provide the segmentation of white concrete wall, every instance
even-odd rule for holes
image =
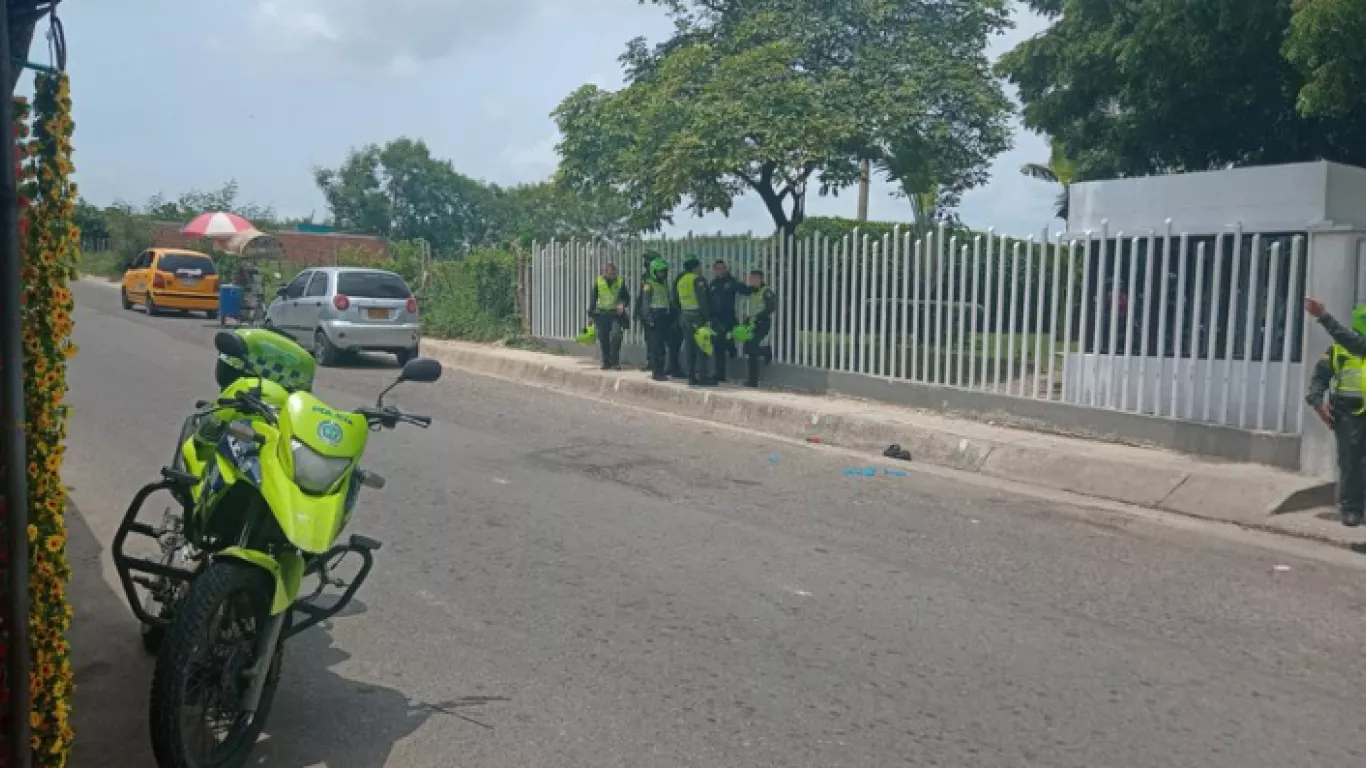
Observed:
[[[1348,225],[1366,226],[1366,169],[1330,163],[1326,163],[1327,171],[1325,218],[1327,222],[1337,226]]]
[[[1141,232],[1170,218],[1175,231],[1193,235],[1216,234],[1241,223],[1245,232],[1302,232],[1327,223],[1366,225],[1366,169],[1321,162],[1242,168],[1220,171],[1076,183],[1071,187],[1068,232],[1100,231],[1103,221],[1108,221],[1109,231]]]
[[[1133,356],[1126,361],[1122,355],[1070,354],[1063,359],[1063,402],[1104,407],[1173,418],[1190,421],[1219,423],[1248,429],[1294,433],[1304,417],[1302,364],[1269,361],[1264,368],[1261,361],[1180,359]],[[1141,390],[1143,406],[1138,408]],[[1205,381],[1210,383],[1207,397]]]

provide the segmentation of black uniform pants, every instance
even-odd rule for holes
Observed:
[[[620,353],[624,336],[624,325],[622,317],[614,312],[598,313],[594,315],[594,324],[600,349],[603,368],[615,367],[620,364]]]
[[[650,310],[650,321],[644,329],[649,370],[657,378],[662,378],[669,373],[668,362],[677,367],[677,352],[676,347],[669,355],[671,338],[677,336],[677,325],[673,322],[672,311],[666,310]]]
[[[668,320],[661,324],[664,340],[667,351],[668,374],[672,377],[681,378],[686,376],[682,363],[683,345],[683,335],[677,320],[671,313]]]
[[[1366,511],[1366,415],[1357,415],[1356,411],[1361,410],[1361,401],[1344,400],[1333,402],[1334,425],[1333,430],[1336,438],[1339,470],[1337,494],[1339,510],[1344,513],[1358,513]]]
[[[758,386],[759,380],[760,362],[766,355],[765,340],[771,329],[771,322],[767,320],[756,320],[754,327],[754,337],[743,346],[747,364],[747,378],[746,383],[750,386]]]
[[[727,338],[737,323],[733,320],[724,320],[713,321],[712,326],[715,332],[715,336],[713,340],[714,347],[713,364],[716,378],[720,381],[724,381],[727,377],[727,365],[728,359],[736,356],[737,350],[733,340]]]
[[[678,325],[687,359],[686,373],[689,381],[693,383],[699,382],[705,379],[707,375],[706,362],[707,357],[696,342],[696,333],[705,323],[703,315],[699,312],[692,312],[684,311],[681,315]]]

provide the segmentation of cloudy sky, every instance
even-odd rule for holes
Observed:
[[[546,179],[555,168],[555,129],[548,113],[574,88],[588,81],[614,88],[622,81],[616,58],[627,40],[640,34],[657,41],[670,33],[670,23],[657,9],[627,0],[108,0],[73,0],[63,4],[76,122],[76,162],[83,195],[101,205],[119,199],[140,202],[159,192],[172,197],[189,188],[211,189],[236,178],[244,198],[293,215],[326,214],[309,169],[341,162],[350,148],[403,135],[420,138],[467,175],[502,184]],[[990,184],[966,196],[960,212],[971,225],[1025,235],[1050,224],[1053,189],[1018,174],[1021,163],[1048,159],[1042,139],[1018,130],[1014,149],[998,158]],[[678,217],[674,231],[771,232],[769,218],[757,200],[742,200],[729,216]],[[880,184],[872,196],[871,217],[880,220],[908,219],[909,206]],[[852,190],[837,198],[812,199],[811,214],[854,216],[857,197]],[[1017,29],[993,43],[994,54],[1042,29],[1041,19],[1017,13]],[[31,58],[46,61],[46,46],[38,39]]]

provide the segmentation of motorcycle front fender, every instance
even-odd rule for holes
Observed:
[[[290,609],[298,597],[305,566],[304,560],[298,553],[286,552],[274,556],[261,551],[238,547],[230,547],[218,553],[217,557],[234,559],[263,569],[271,575],[275,584],[271,610],[272,615],[279,615]]]

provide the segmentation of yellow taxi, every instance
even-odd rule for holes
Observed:
[[[157,315],[164,311],[203,311],[209,319],[216,319],[219,311],[219,278],[213,261],[208,255],[193,251],[168,248],[154,248],[143,252],[130,264],[122,279],[121,299],[123,308],[143,307],[148,315]]]

